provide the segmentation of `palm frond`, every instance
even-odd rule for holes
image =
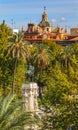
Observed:
[[[23,125],[30,125],[32,122],[32,124],[37,122],[36,118],[34,116],[33,117],[31,112],[27,112],[24,110],[22,108],[24,102],[21,100],[14,100],[15,96],[13,95],[8,95],[6,98],[2,98],[1,96],[0,101],[0,129],[3,130],[13,130],[17,129],[18,130],[23,130],[21,129],[25,126]]]

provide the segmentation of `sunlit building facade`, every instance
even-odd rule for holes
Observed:
[[[22,28],[22,31],[24,31],[24,40],[26,40],[30,42],[31,44],[35,42],[38,43],[42,42],[44,39],[55,41],[61,41],[69,39],[68,38],[68,31],[65,27],[65,30],[64,28],[60,28],[58,25],[56,28],[53,28],[52,24],[49,22],[47,12],[46,14],[46,10],[45,7],[42,15],[42,18],[38,25],[36,25],[33,23],[28,23],[28,27],[26,31]]]

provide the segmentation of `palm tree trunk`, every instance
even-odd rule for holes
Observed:
[[[12,94],[14,94],[14,92],[15,80],[16,69],[17,63],[17,57],[15,60],[14,69],[12,81]]]
[[[39,83],[39,98],[42,99],[42,87]],[[39,73],[39,81],[42,77],[42,68],[41,66]]]
[[[67,69],[67,63],[68,61],[66,57],[65,61],[65,65]]]

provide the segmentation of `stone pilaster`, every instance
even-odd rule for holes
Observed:
[[[23,98],[25,102],[24,105],[24,110],[25,108],[27,112],[28,111],[34,112],[35,110],[35,113],[38,109],[37,97],[38,93],[38,88],[37,83],[31,82],[30,83],[24,84],[22,86],[22,92]]]

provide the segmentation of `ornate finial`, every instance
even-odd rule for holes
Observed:
[[[44,11],[46,11],[46,6],[44,6]]]

